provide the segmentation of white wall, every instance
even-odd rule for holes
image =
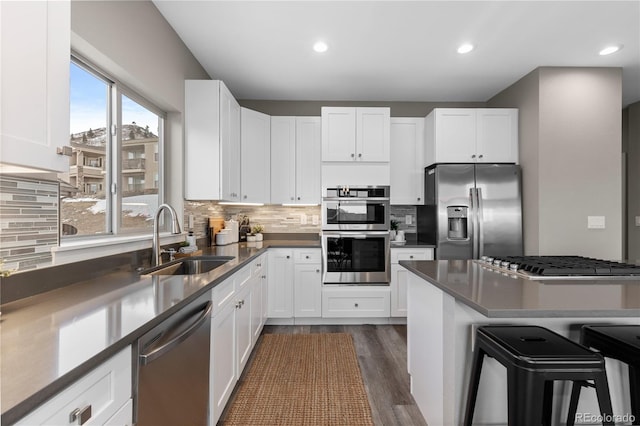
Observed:
[[[635,217],[640,215],[640,101],[629,106],[626,110],[626,142],[627,164],[627,247],[627,254],[629,260],[640,261],[640,228],[635,223]]]
[[[534,255],[571,254],[610,259],[621,259],[622,255],[622,135],[622,77],[620,68],[586,68],[542,67],[531,73],[489,101],[489,107],[520,107],[520,160],[523,170],[525,253]],[[587,216],[605,216],[606,229],[587,229]]]
[[[166,131],[165,170],[169,178],[165,194],[169,202],[179,211],[183,211],[183,141],[184,79],[210,79],[208,75],[153,4],[146,1],[71,1],[71,48],[76,52],[167,112]]]

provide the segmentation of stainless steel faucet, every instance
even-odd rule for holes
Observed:
[[[159,220],[162,210],[167,209],[171,216],[171,234],[180,234],[181,230],[177,215],[175,209],[168,204],[161,204],[158,208],[155,214],[154,221],[153,231],[152,252],[152,266],[156,266],[160,265],[161,261],[161,257],[162,251],[160,250],[159,237],[159,228],[158,224]]]

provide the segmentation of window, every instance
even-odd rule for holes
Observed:
[[[59,175],[61,186],[60,216],[63,238],[131,233],[147,233],[152,230],[154,213],[161,202],[162,161],[164,113],[135,93],[75,58],[71,58],[70,67],[70,144],[73,149],[68,171]]]

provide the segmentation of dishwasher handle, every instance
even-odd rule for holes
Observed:
[[[185,340],[199,328],[209,317],[213,307],[213,303],[209,301],[205,308],[195,322],[179,335],[168,342],[148,353],[139,355],[139,359],[140,365],[147,365],[153,361],[166,353]]]

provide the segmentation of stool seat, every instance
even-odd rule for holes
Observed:
[[[476,344],[473,360],[464,425],[471,426],[484,355],[491,356],[507,368],[508,398],[508,425],[513,426],[528,426],[551,425],[553,386],[553,380],[565,380],[578,381],[593,380],[603,418],[610,419],[612,410],[608,389],[603,356],[544,327],[524,325],[489,325],[478,327],[476,334]],[[614,425],[605,421],[604,425]]]
[[[594,348],[606,357],[618,360],[628,365],[628,371],[631,407],[631,414],[635,417],[632,424],[640,426],[640,325],[608,325],[584,325],[581,330],[581,342],[584,346]],[[576,409],[581,387],[579,383],[574,383],[572,390],[569,416],[575,416]]]

